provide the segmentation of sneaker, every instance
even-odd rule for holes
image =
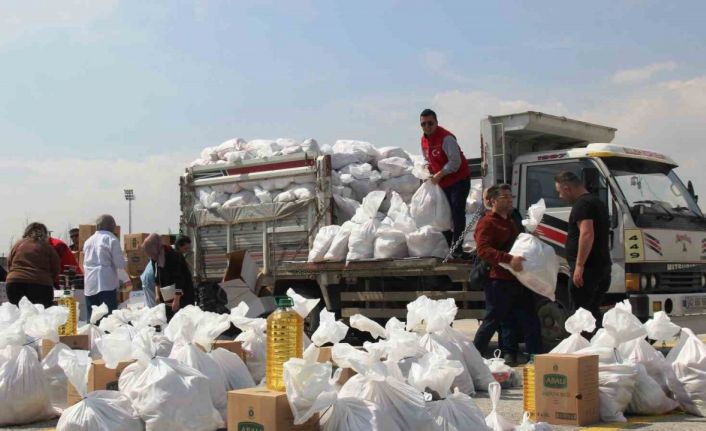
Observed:
[[[506,365],[513,367],[517,365],[517,356],[513,354],[509,353],[507,353],[503,355],[503,359],[504,359]]]

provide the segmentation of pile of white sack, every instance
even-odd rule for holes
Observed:
[[[630,304],[627,300],[618,304],[604,315],[603,326],[589,342],[580,333],[595,331],[595,319],[587,310],[580,309],[566,321],[565,328],[571,335],[550,353],[580,353],[597,354],[599,358],[599,394],[601,419],[605,422],[626,422],[625,413],[640,415],[661,415],[680,408],[691,414],[706,417],[706,345],[687,328],[682,329],[672,323],[664,312],[657,312],[651,320],[643,324],[632,313]],[[674,340],[682,330],[679,341],[666,357],[649,343],[646,338],[661,342]]]
[[[451,214],[448,202],[441,188],[429,182],[425,182],[413,196],[409,206],[397,192],[390,191],[389,207],[386,213],[379,212],[388,192],[382,191],[371,191],[363,200],[362,205],[349,199],[345,211],[350,214],[350,219],[340,226],[336,225],[326,226],[319,229],[309,253],[308,262],[333,262],[358,260],[415,257],[445,257],[450,249],[442,232],[450,229]]]
[[[351,316],[350,327],[370,333],[376,342],[366,342],[362,350],[340,342],[346,335],[348,327],[324,309],[321,313],[322,324],[312,336],[313,344],[306,348],[303,359],[292,359],[285,363],[285,381],[288,400],[294,416],[295,425],[304,424],[317,413],[323,431],[359,431],[366,430],[383,431],[432,431],[469,429],[498,431],[525,430],[552,430],[547,424],[533,424],[527,416],[517,428],[497,413],[496,405],[500,397],[500,388],[469,338],[450,326],[456,315],[457,309],[452,299],[436,301],[423,296],[408,305],[407,324],[392,318],[383,326],[361,315]],[[493,410],[486,416],[477,406],[472,397],[479,390],[490,390],[493,400]],[[318,362],[320,346],[331,343],[332,362]],[[353,369],[357,374],[341,385],[338,381],[344,368]]]

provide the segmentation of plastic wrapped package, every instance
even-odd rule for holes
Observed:
[[[308,262],[319,262],[323,261],[325,256],[338,232],[340,231],[341,227],[337,225],[331,225],[320,228],[316,235],[308,256]]]
[[[706,345],[689,328],[683,328],[681,334],[679,341],[675,347],[671,349],[666,359],[670,362],[678,380],[687,396],[688,400],[683,407],[690,413],[699,416],[706,416],[706,360]]]
[[[582,336],[582,332],[593,332],[596,327],[596,319],[590,312],[580,307],[576,312],[565,321],[565,329],[571,335],[560,342],[550,353],[565,353],[570,354],[586,348],[590,346],[590,342]]]
[[[472,186],[471,190],[467,199],[466,206],[466,214],[473,214],[480,210],[480,209],[484,207],[484,203],[482,199],[482,184],[479,183]]]
[[[368,163],[355,163],[345,167],[340,170],[340,173],[345,174],[350,174],[356,179],[368,179],[371,177],[373,170],[372,166]]]
[[[111,333],[104,334],[97,342],[98,350],[100,351],[102,359],[104,360],[107,368],[112,369],[116,369],[119,363],[132,359],[132,349],[131,345],[133,334],[129,329],[125,329],[117,330]]]
[[[407,379],[409,384],[421,392],[434,391],[441,399],[446,398],[450,395],[452,384],[458,376],[464,372],[464,368],[460,361],[450,360],[443,355],[436,352],[429,352],[422,357],[416,362],[412,364]]]
[[[390,175],[390,177],[399,177],[404,175],[411,174],[413,166],[412,162],[409,159],[400,157],[389,157],[389,158],[378,160],[378,169],[383,172],[388,172]]]
[[[374,250],[373,257],[377,259],[400,258],[407,257],[409,254],[406,242],[406,236],[404,232],[393,228],[380,228],[377,232],[377,236],[374,243]]]
[[[315,185],[312,183],[304,183],[306,184],[301,184],[294,186],[292,190],[295,196],[296,200],[304,200],[313,198],[315,195]]]
[[[290,189],[279,193],[274,197],[273,202],[278,203],[282,203],[293,202],[297,200],[294,190]]]
[[[411,214],[415,221],[417,226],[430,226],[440,232],[451,230],[452,226],[451,210],[447,199],[441,187],[426,180],[414,194],[410,207]]]
[[[240,192],[235,194],[234,194],[226,201],[222,205],[223,208],[228,208],[239,207],[256,204],[260,202],[254,193],[248,190],[244,190]]]
[[[377,227],[379,223],[376,219],[370,219],[358,227],[353,229],[349,237],[348,248],[348,253],[346,257],[346,261],[352,261],[364,259],[369,259],[374,257],[374,245],[376,237]]]
[[[672,388],[671,385],[676,379],[675,375],[664,355],[658,351],[644,339],[640,338],[620,345],[618,349],[621,358],[626,362],[643,365],[647,373],[662,389],[665,394],[676,394],[679,388]]]
[[[334,144],[332,149],[334,154],[341,153],[353,154],[356,155],[360,162],[365,163],[375,160],[378,155],[377,150],[369,142],[353,140],[337,140]]]
[[[494,357],[485,361],[493,376],[496,381],[501,384],[501,388],[506,389],[512,388],[514,383],[514,372],[513,368],[507,365],[504,359],[500,357],[502,352],[498,348],[494,353]]]
[[[447,254],[449,250],[449,246],[443,234],[431,226],[424,226],[413,232],[407,235],[407,245],[410,257],[435,257],[444,258]]]
[[[25,424],[55,417],[56,413],[51,407],[48,392],[48,385],[36,352],[32,347],[25,345],[26,335],[22,328],[22,321],[20,318],[16,323],[0,329],[0,407],[0,426]]]
[[[90,351],[92,359],[101,359],[100,351],[98,348],[98,340],[102,337],[103,333],[98,326],[99,321],[109,313],[108,306],[104,303],[99,306],[92,305],[92,310],[90,323],[78,329],[78,334],[84,334],[88,335]]]
[[[246,364],[254,381],[258,383],[265,377],[266,357],[266,333],[267,323],[266,319],[260,318],[250,318],[246,317],[249,308],[246,303],[242,302],[232,309],[229,318],[231,322],[236,327],[242,331],[234,340],[242,343],[242,347],[246,355]]]
[[[64,410],[57,424],[56,431],[84,431],[103,430],[126,431],[142,431],[144,427],[129,398],[124,394],[118,391],[101,390],[89,393],[87,391],[87,381],[88,369],[91,363],[87,351],[73,351],[68,349],[60,354],[59,364],[78,393],[82,396],[82,400]]]
[[[407,235],[415,231],[416,229],[416,225],[410,214],[408,206],[397,192],[391,191],[390,206],[387,213],[392,222],[391,227]]]
[[[380,409],[378,405],[369,401],[350,397],[348,398],[337,398],[331,407],[326,410],[320,417],[321,431],[385,431],[397,429],[389,417],[387,413]]]
[[[331,154],[331,161],[333,170],[338,170],[343,168],[348,165],[363,162],[367,157],[363,154],[343,153],[335,152]]]
[[[512,273],[525,286],[531,290],[553,301],[555,300],[556,283],[559,270],[559,261],[553,248],[533,235],[525,233],[521,233],[515,241],[509,253],[514,256],[521,256],[525,259],[522,263],[523,269],[519,272],[513,270],[509,264],[501,263],[500,265]]]
[[[337,262],[344,261],[348,252],[348,243],[350,235],[353,229],[355,229],[357,225],[347,220],[340,228],[334,237],[327,251],[324,256],[324,261],[332,261]]]
[[[250,151],[244,150],[242,151],[232,151],[225,154],[223,159],[229,164],[234,164],[239,163],[246,160],[250,160],[256,158],[258,154],[254,151]]]
[[[488,393],[489,393],[492,405],[492,411],[485,419],[486,425],[493,431],[513,431],[515,427],[514,425],[497,412],[497,405],[500,400],[501,392],[501,387],[499,383],[493,382],[488,387]]]
[[[143,328],[133,340],[133,357],[138,361],[125,368],[119,379],[119,390],[128,397],[144,422],[147,431],[173,430],[178,431],[210,431],[226,426],[220,414],[214,407],[210,393],[210,383],[204,375],[174,359],[155,357],[155,348],[152,342],[153,328]]]

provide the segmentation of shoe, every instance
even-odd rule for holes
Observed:
[[[503,359],[504,359],[506,365],[513,367],[517,365],[517,356],[513,354],[509,353],[507,353],[503,355]]]

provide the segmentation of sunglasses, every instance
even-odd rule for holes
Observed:
[[[434,125],[436,123],[433,121],[427,121],[425,122],[421,122],[421,127],[425,127],[429,126],[430,127]]]

